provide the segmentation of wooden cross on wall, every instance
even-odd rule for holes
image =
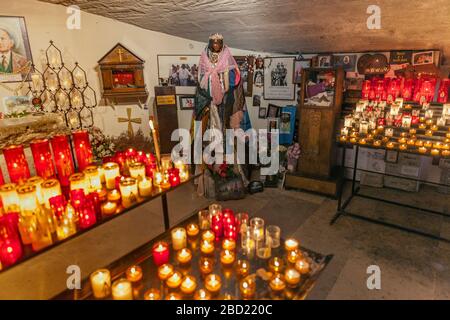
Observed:
[[[134,136],[133,126],[132,123],[140,124],[142,123],[142,119],[140,118],[131,118],[132,110],[131,108],[127,108],[127,118],[118,117],[118,122],[121,123],[127,122],[128,124],[128,134],[129,138],[133,138]]]

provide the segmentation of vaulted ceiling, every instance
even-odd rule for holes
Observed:
[[[416,49],[435,48],[450,52],[450,0],[264,0],[86,0],[40,0],[56,4],[67,5],[76,4],[84,11],[108,17],[148,29],[199,41],[206,41],[211,33],[219,32],[224,35],[226,43],[232,47],[260,51],[285,53],[304,52],[326,52],[402,49]],[[381,29],[371,30],[367,29],[368,7],[374,3],[381,9]]]

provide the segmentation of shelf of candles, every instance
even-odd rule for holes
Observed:
[[[76,159],[81,172],[75,172],[68,136],[56,136],[52,138],[53,159],[50,150],[50,140],[32,141],[31,146],[36,171],[40,176],[30,177],[30,171],[21,146],[11,146],[3,150],[11,182],[0,186],[0,197],[2,206],[0,210],[0,269],[4,270],[83,233],[91,228],[104,223],[123,213],[155,198],[195,178],[189,176],[188,166],[182,163],[171,164],[170,158],[165,164],[166,170],[162,172],[158,171],[153,155],[132,149],[117,153],[112,157],[103,159],[104,164],[98,165],[92,162],[92,153],[87,132],[78,130],[74,135]]]
[[[142,247],[115,262],[107,268],[97,270],[88,278],[83,281],[82,289],[75,293],[69,290],[59,295],[54,299],[134,299],[138,300],[181,299],[304,299],[314,285],[321,272],[332,258],[300,247],[298,239],[282,240],[280,228],[275,226],[264,226],[264,220],[256,217],[250,219],[247,213],[235,213],[229,209],[224,209],[217,205],[212,205],[207,209],[201,211]]]
[[[358,102],[352,114],[345,116],[344,123],[337,138],[338,143],[345,144],[399,151],[446,158],[450,157],[450,104],[433,104],[425,103],[421,105],[408,103],[404,104],[402,99],[398,99],[388,106],[385,102],[376,102],[362,101]]]

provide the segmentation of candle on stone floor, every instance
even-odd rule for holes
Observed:
[[[132,286],[131,282],[125,279],[120,279],[115,281],[112,285],[112,295],[114,300],[133,300]]]
[[[200,247],[201,254],[202,253],[208,255],[213,253],[215,249],[214,242],[213,242],[206,240],[202,240]]]
[[[177,252],[176,256],[176,260],[181,264],[189,264],[192,258],[192,251],[186,248],[183,248]]]
[[[159,279],[163,281],[164,280],[168,279],[173,273],[174,272],[174,268],[171,264],[167,264],[167,263],[158,267],[158,271],[157,271]]]
[[[236,247],[236,241],[235,241],[232,239],[224,239],[222,243],[222,248],[226,250],[234,250]]]
[[[248,260],[239,260],[237,261],[236,272],[237,276],[241,277],[245,277],[249,274],[250,270],[250,264]]]
[[[110,293],[111,287],[111,276],[109,270],[105,269],[99,269],[91,274],[90,277],[90,281],[93,294],[95,298],[100,299],[107,297]]]
[[[287,251],[291,251],[296,250],[298,249],[299,245],[298,241],[292,238],[290,238],[285,241],[285,248]]]
[[[439,156],[440,155],[440,151],[437,149],[432,149],[431,151],[431,155],[434,156]]]
[[[141,267],[135,265],[130,267],[126,270],[126,277],[129,282],[134,283],[141,281],[143,276],[143,272]]]
[[[144,293],[144,300],[161,300],[161,294],[159,290],[154,288],[152,288],[148,290]]]
[[[152,252],[153,260],[155,264],[155,265],[160,266],[169,262],[169,246],[166,242],[162,241],[159,241],[153,245]]]
[[[190,237],[194,237],[198,235],[199,233],[199,229],[198,225],[194,223],[191,223],[186,226],[187,234]]]
[[[284,267],[284,264],[283,259],[282,259],[278,257],[274,257],[269,260],[268,265],[269,270],[270,270],[276,273],[282,271]]]
[[[205,287],[209,292],[213,294],[217,294],[220,290],[222,285],[221,277],[219,275],[213,274],[209,274],[205,279]]]
[[[203,274],[208,274],[212,272],[214,267],[214,260],[210,258],[206,257],[201,257],[199,263],[200,272]]]
[[[293,263],[293,264],[302,256],[300,251],[297,248],[296,250],[292,250],[287,252],[287,258],[288,262]]]
[[[194,296],[194,300],[210,300],[211,298],[211,296],[209,292],[203,289],[199,289],[195,294]]]
[[[190,295],[196,290],[197,286],[197,282],[195,278],[195,277],[188,275],[184,277],[181,283],[180,288],[181,292],[186,295]]]
[[[222,250],[220,256],[220,260],[223,265],[231,265],[234,263],[235,259],[235,255],[234,251],[230,250]]]
[[[182,279],[182,274],[178,271],[174,271],[166,280],[166,284],[168,288],[173,289],[175,289],[179,287],[181,283]]]
[[[310,270],[310,266],[308,262],[305,259],[301,258],[297,260],[295,264],[295,268],[302,274],[307,274]]]
[[[277,293],[283,291],[286,287],[286,283],[285,285],[284,277],[280,274],[276,274],[269,283],[269,285],[272,290]]]
[[[288,285],[291,286],[296,286],[300,281],[300,277],[301,279],[300,273],[294,268],[287,268],[285,272],[285,279]]]
[[[253,276],[248,276],[246,277],[240,281],[239,286],[239,290],[241,294],[241,296],[245,299],[250,299],[254,297],[256,289],[256,282]]]

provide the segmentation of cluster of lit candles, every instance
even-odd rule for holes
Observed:
[[[398,99],[390,105],[389,112],[386,108],[386,102],[361,101],[357,103],[356,108],[352,114],[345,117],[344,126],[341,130],[339,138],[339,142],[379,147],[422,154],[429,154],[436,157],[439,156],[446,157],[450,157],[450,126],[447,126],[447,121],[450,117],[450,104],[444,104],[439,118],[434,117],[436,113],[428,103],[424,103],[421,109],[414,108],[410,105],[403,106],[403,99]],[[395,128],[400,128],[401,132],[398,137],[394,137]],[[418,136],[419,131],[424,133]],[[437,130],[441,133],[436,134]]]
[[[260,218],[249,219],[248,213],[239,213],[235,215],[231,209],[222,209],[220,205],[214,204],[206,210],[201,210],[198,214],[198,223],[190,223],[183,227],[176,227],[170,231],[171,242],[159,241],[152,245],[152,260],[157,268],[156,274],[162,286],[147,289],[143,294],[144,300],[157,300],[164,299],[168,300],[191,299],[198,300],[221,299],[235,299],[230,293],[221,293],[225,282],[234,273],[238,282],[240,296],[244,299],[253,299],[257,297],[256,286],[257,282],[256,275],[251,272],[252,259],[251,250],[255,250],[255,244],[249,246],[249,237],[256,244],[263,242],[263,248],[269,242],[269,248],[280,246],[280,228],[275,226],[268,226],[264,233],[264,221]],[[308,259],[304,257],[296,239],[291,238],[284,241],[283,256],[272,256],[269,250],[256,257],[261,257],[266,263],[270,277],[265,280],[274,294],[282,294],[287,287],[292,288],[298,287],[302,276],[310,272],[310,264]],[[91,274],[90,279],[92,292],[95,298],[102,299],[111,297],[116,300],[129,300],[142,298],[141,291],[135,289],[139,286],[142,290],[143,268],[137,265],[132,265],[126,271],[124,276],[112,282],[111,273],[106,269],[100,269]],[[198,279],[189,271],[194,255],[199,253],[198,266],[201,277]],[[214,273],[216,263],[220,264],[222,273]],[[234,230],[239,236],[223,230]],[[243,259],[238,259],[238,252],[243,253]],[[216,262],[216,252],[220,252]],[[238,244],[239,237],[241,244],[240,248]],[[213,228],[219,224],[220,228]]]
[[[119,213],[148,197],[175,186],[188,178],[187,166],[179,160],[173,165],[170,157],[163,157],[159,167],[152,153],[146,153],[130,148],[123,152],[118,152],[112,157],[103,158],[103,165],[93,164],[92,151],[87,131],[80,130],[72,133],[76,161],[79,172],[75,172],[75,167],[70,146],[69,136],[63,135],[54,136],[51,140],[44,139],[32,141],[30,145],[37,176],[31,177],[23,146],[19,145],[6,147],[3,151],[11,182],[6,184],[0,171],[0,266],[8,266],[17,262],[23,255],[22,245],[31,245],[33,251],[38,251],[50,245],[55,241],[66,239],[80,230],[90,228],[104,217]]]

